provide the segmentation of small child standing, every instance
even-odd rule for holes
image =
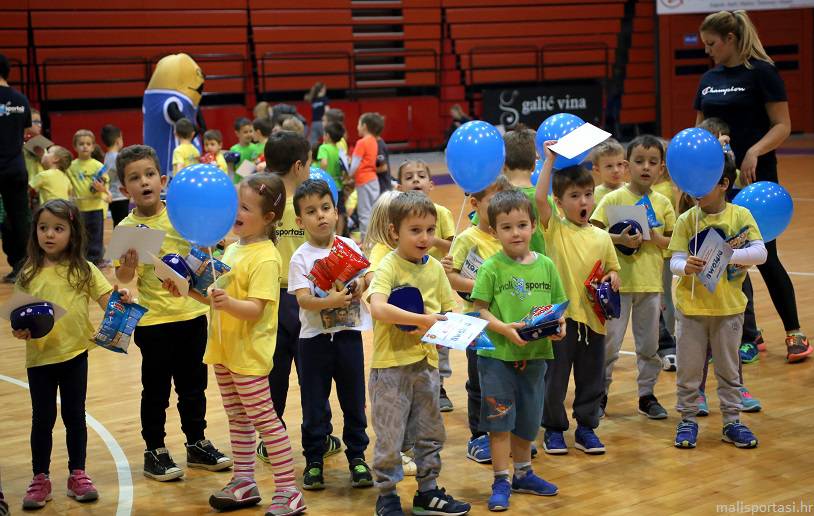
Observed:
[[[72,189],[71,182],[68,176],[68,171],[72,161],[72,156],[68,150],[62,147],[53,144],[42,157],[42,165],[44,170],[32,178],[30,182],[30,187],[39,193],[40,206],[52,199],[62,199],[67,200],[71,198],[72,194]]]
[[[87,251],[87,259],[95,265],[104,267],[110,265],[103,261],[104,249],[103,241],[105,212],[110,198],[108,187],[109,177],[105,171],[97,179],[97,175],[104,165],[91,157],[95,141],[94,134],[88,130],[80,129],[73,135],[73,143],[74,149],[77,153],[77,158],[72,161],[68,171],[68,175],[71,182],[77,206],[80,211],[83,225],[88,236]]]
[[[554,358],[551,341],[566,337],[565,319],[560,317],[558,333],[551,337],[529,342],[523,340],[516,331],[525,325],[521,320],[535,308],[564,302],[567,298],[554,263],[547,257],[531,250],[530,243],[537,218],[534,208],[524,192],[514,189],[496,193],[489,204],[488,213],[489,223],[501,244],[503,250],[485,261],[478,271],[471,297],[482,318],[488,321],[487,332],[496,350],[478,350],[478,370],[483,400],[480,417],[480,429],[489,433],[494,479],[488,505],[490,512],[507,510],[512,491],[550,497],[558,493],[558,487],[535,475],[531,465],[531,445],[537,434],[542,417],[545,388],[546,361]],[[509,480],[509,461],[514,461],[514,476]]]
[[[344,417],[344,437],[352,487],[368,487],[373,485],[372,475],[364,459],[364,452],[369,442],[366,432],[364,365],[362,332],[373,328],[366,306],[358,300],[365,289],[365,280],[362,274],[352,282],[353,287],[332,289],[327,297],[318,297],[315,293],[314,285],[308,278],[315,262],[328,256],[335,240],[339,239],[361,255],[361,251],[352,240],[335,235],[335,227],[338,216],[329,187],[324,181],[309,179],[298,186],[293,199],[297,222],[306,231],[307,241],[297,249],[291,259],[287,291],[297,297],[301,327],[298,346],[299,350],[300,374],[309,380],[301,384],[301,397],[303,409],[302,439],[306,465],[303,481],[303,489],[324,489],[323,460],[329,429],[325,424],[326,418],[325,409],[330,395],[332,378],[336,383],[337,393]]]
[[[621,280],[621,317],[607,322],[605,396],[600,407],[605,411],[608,390],[612,380],[612,374],[632,313],[634,338],[637,359],[639,412],[651,419],[663,419],[667,417],[667,412],[654,395],[654,388],[663,363],[658,355],[659,323],[662,289],[663,250],[667,248],[675,221],[675,212],[669,200],[651,189],[660,172],[664,157],[664,148],[656,137],[649,135],[641,135],[629,143],[626,156],[630,170],[630,181],[625,186],[607,194],[591,216],[590,221],[602,229],[609,228],[608,208],[612,206],[633,206],[647,198],[652,206],[654,222],[650,228],[650,240],[644,242],[640,233],[634,235],[629,225],[619,234],[610,233],[613,243],[629,248],[638,249],[634,254],[626,254],[616,249],[621,268],[619,276]]]
[[[740,274],[730,279],[725,272],[718,281],[713,293],[704,287],[695,276],[705,268],[705,261],[692,254],[704,229],[722,231],[726,239],[745,232],[747,245],[734,250],[729,264],[747,266],[765,263],[767,253],[755,220],[747,209],[726,202],[726,192],[735,177],[735,166],[732,158],[726,158],[722,179],[711,192],[698,200],[698,205],[680,216],[669,246],[673,253],[670,264],[673,272],[680,277],[676,292],[677,382],[677,409],[682,419],[676,431],[675,446],[681,448],[692,448],[696,447],[699,390],[709,347],[712,354],[723,421],[722,440],[741,448],[755,448],[759,441],[746,426],[740,423],[741,400],[738,351],[746,299],[741,288],[744,276]]]
[[[118,225],[128,214],[129,210],[129,200],[122,194],[116,168],[116,160],[118,153],[123,148],[123,139],[121,130],[113,124],[106,124],[101,131],[101,138],[107,150],[104,156],[104,164],[107,168],[107,172],[110,179],[110,183],[109,187],[111,194],[111,201],[109,207],[114,227]]]
[[[595,187],[594,192],[594,207],[598,206],[603,197],[608,193],[616,190],[623,186],[627,172],[627,163],[625,159],[625,151],[621,144],[613,138],[609,138],[595,147],[590,154],[593,170],[598,172],[601,184]]]
[[[378,148],[376,137],[383,127],[382,117],[377,113],[364,113],[359,119],[357,130],[360,136],[354,149],[349,174],[355,181],[355,186],[358,198],[356,209],[359,223],[359,230],[363,242],[365,237],[372,207],[381,192],[380,185],[376,170],[376,158],[378,154]]]
[[[211,129],[204,132],[204,149],[205,153],[201,158],[201,162],[212,162],[225,173],[228,173],[228,167],[222,152],[222,145],[223,139],[222,134],[219,130]]]
[[[87,445],[87,431],[85,419],[88,367],[88,350],[96,346],[92,341],[93,328],[89,319],[88,303],[94,300],[104,311],[113,289],[99,269],[83,257],[84,234],[79,211],[73,203],[62,199],[54,199],[41,206],[34,214],[29,244],[28,258],[20,273],[15,289],[63,307],[67,313],[55,322],[53,329],[44,338],[32,339],[29,330],[13,330],[14,337],[26,341],[26,366],[32,404],[32,422],[31,439],[33,479],[23,500],[23,509],[39,509],[52,499],[49,471],[53,437],[52,432],[57,415],[56,394],[59,389],[62,418],[66,428],[69,478],[67,484],[67,495],[81,502],[96,500],[99,494],[85,471]],[[122,302],[131,302],[129,291],[122,289]]]
[[[253,142],[254,131],[252,121],[244,117],[239,117],[234,124],[234,129],[238,142],[231,147],[229,151],[238,153],[240,157],[239,161],[235,165],[235,170],[239,169],[245,159],[254,162],[259,154],[263,152],[263,148],[258,148]],[[238,184],[241,180],[241,176],[235,175],[234,180]]]
[[[336,231],[337,234],[343,234],[346,226],[346,214],[342,164],[340,158],[340,151],[337,145],[344,138],[345,132],[344,126],[340,123],[332,122],[324,126],[323,135],[323,143],[318,147],[316,159],[322,169],[326,171],[332,178],[336,187],[338,194],[337,208],[338,212],[338,219]]]
[[[545,142],[545,161],[538,180],[536,200],[549,254],[563,280],[569,303],[566,314],[567,333],[565,339],[553,343],[554,359],[549,361],[546,376],[546,389],[542,425],[545,429],[543,445],[547,454],[563,454],[569,452],[563,435],[570,423],[564,405],[572,367],[574,372],[575,395],[572,414],[577,422],[574,447],[588,454],[602,454],[606,449],[594,431],[599,426],[600,404],[604,394],[605,336],[605,324],[594,311],[591,300],[586,296],[585,280],[592,275],[597,262],[604,272],[600,282],[608,281],[614,290],[619,291],[619,263],[609,234],[589,223],[594,207],[594,182],[592,174],[580,165],[564,168],[553,174],[553,193],[556,206],[552,206],[548,193],[552,178],[554,154],[547,146],[555,142]],[[565,216],[558,216],[557,207]]]
[[[181,118],[175,124],[175,133],[178,143],[173,152],[172,160],[173,166],[173,176],[183,169],[194,164],[199,163],[200,157],[200,150],[192,144],[192,140],[195,134],[195,128],[191,121],[185,118]]]
[[[374,348],[369,381],[372,421],[377,438],[374,451],[374,471],[379,495],[374,513],[378,516],[404,515],[395,485],[403,478],[401,452],[406,432],[413,432],[418,488],[413,500],[413,514],[462,515],[470,511],[470,505],[456,500],[436,485],[441,466],[440,453],[446,437],[438,399],[440,384],[438,369],[438,355],[435,346],[421,343],[420,336],[442,317],[438,312],[451,311],[455,306],[453,294],[440,263],[426,254],[435,231],[436,217],[434,204],[423,194],[416,192],[403,192],[393,199],[389,209],[390,231],[398,247],[381,261],[368,291],[368,297],[374,322]],[[426,313],[421,314],[409,312],[390,304],[387,299],[395,288],[406,285],[417,288],[421,293]],[[417,331],[405,332],[395,325],[415,326]]]

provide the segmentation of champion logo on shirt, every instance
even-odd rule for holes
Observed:
[[[702,95],[713,94],[720,94],[725,95],[729,93],[740,92],[745,92],[746,88],[733,86],[722,88],[715,88],[711,86],[707,86],[701,91]]]

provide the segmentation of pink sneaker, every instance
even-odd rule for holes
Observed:
[[[36,509],[44,507],[48,501],[52,500],[51,489],[51,484],[50,480],[46,474],[40,473],[33,478],[28,488],[23,500],[23,509]]]
[[[97,491],[91,480],[87,475],[84,470],[73,470],[67,482],[67,495],[80,502],[85,502],[97,500],[99,496]]]
[[[306,508],[302,493],[295,488],[292,490],[279,490],[274,493],[271,504],[266,511],[265,516],[290,516],[302,513]]]

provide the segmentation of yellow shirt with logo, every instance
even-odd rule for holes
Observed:
[[[27,288],[22,288],[18,283],[14,288],[59,306],[66,310],[65,315],[55,322],[53,329],[44,337],[37,339],[29,339],[26,344],[26,367],[34,367],[65,362],[96,346],[91,339],[95,330],[89,319],[89,303],[97,302],[99,298],[112,291],[112,287],[100,270],[88,261],[91,277],[87,291],[78,291],[68,283],[68,264],[61,264],[44,268],[32,279]]]
[[[222,261],[233,269],[218,280],[218,286],[224,289],[229,296],[237,300],[253,298],[267,301],[261,317],[253,321],[239,319],[222,310],[215,311],[210,321],[208,342],[204,358],[206,364],[221,364],[233,372],[244,375],[265,376],[271,371],[277,335],[281,261],[279,252],[270,239],[245,245],[234,243],[226,249]]]
[[[605,335],[606,331],[593,309],[593,303],[588,297],[585,281],[591,273],[597,261],[600,261],[605,274],[611,271],[620,271],[620,265],[609,233],[593,225],[579,226],[554,212],[549,220],[548,227],[543,229],[546,242],[546,248],[560,275],[567,297],[570,302],[565,316],[574,321],[588,325],[594,332]]]
[[[474,250],[480,258],[484,261],[501,251],[502,247],[499,241],[491,234],[482,230],[477,226],[471,226],[463,230],[461,234],[456,237],[450,250],[450,254],[452,258],[453,269],[462,271],[467,257]],[[465,312],[472,311],[473,304],[471,302],[464,300],[463,307]]]
[[[200,151],[195,146],[190,143],[183,143],[176,147],[173,152],[172,162],[174,171],[179,165],[181,170],[182,169],[188,166],[199,163]]]
[[[455,306],[454,296],[442,266],[437,260],[428,256],[425,263],[417,264],[404,259],[396,251],[386,255],[379,265],[367,295],[368,302],[373,294],[382,294],[388,298],[394,289],[400,286],[415,286],[421,293],[426,312],[433,313],[452,311]],[[438,353],[435,346],[420,342],[421,336],[410,334],[399,329],[395,325],[374,321],[374,347],[371,368],[385,368],[409,365],[426,359],[432,367],[438,367]]]
[[[434,204],[437,215],[435,237],[445,240],[451,240],[455,235],[455,223],[450,210],[443,206],[438,204]],[[440,261],[446,256],[446,253],[436,247],[430,249],[428,254]]]
[[[149,326],[166,323],[187,321],[208,313],[209,307],[198,302],[191,297],[174,297],[162,287],[162,283],[155,274],[154,266],[150,257],[146,256],[139,256],[139,264],[137,268],[139,300],[140,304],[149,310],[139,322],[138,326]],[[159,258],[171,253],[178,254],[185,258],[189,253],[191,245],[179,235],[170,222],[166,207],[162,207],[161,211],[155,215],[148,217],[137,215],[134,209],[119,225],[131,227],[142,224],[147,226],[151,229],[160,230],[166,232],[161,248],[158,254]]]
[[[72,162],[67,172],[73,191],[77,206],[80,211],[87,212],[101,210],[106,210],[107,205],[101,192],[92,191],[92,187],[95,175],[105,165],[94,159],[90,158],[85,160],[75,159]],[[110,180],[106,171],[101,178],[105,185],[109,185]]]
[[[687,316],[723,316],[739,314],[744,312],[747,300],[741,288],[746,274],[737,274],[730,280],[725,270],[718,282],[714,293],[710,293],[695,275],[681,276],[675,291],[675,307]],[[740,234],[744,234],[747,241],[762,239],[756,222],[748,209],[728,203],[723,211],[716,214],[706,214],[697,206],[690,209],[679,217],[669,247],[671,251],[689,253],[690,241],[696,233],[696,218],[698,232],[711,226],[723,231],[725,239],[730,239]],[[693,281],[695,284],[693,294]]]
[[[617,252],[617,256],[621,267],[620,274],[621,287],[620,292],[625,293],[659,293],[663,292],[662,274],[664,263],[664,256],[663,251],[650,241],[643,241],[638,251],[632,255],[627,255]],[[629,188],[625,186],[607,194],[591,216],[591,220],[601,222],[607,230],[609,226],[607,211],[607,206],[633,206],[644,197],[632,192]],[[650,200],[657,219],[663,225],[649,230],[661,234],[672,233],[675,222],[675,211],[667,198],[660,194],[651,190],[648,196]]]
[[[276,246],[279,251],[281,259],[281,269],[280,288],[287,289],[288,284],[288,277],[290,260],[296,250],[307,240],[305,230],[299,227],[296,222],[296,215],[294,209],[293,196],[286,198],[285,208],[279,225],[275,230],[276,237],[277,241]]]
[[[31,188],[37,191],[39,195],[40,203],[43,204],[53,199],[70,199],[71,193],[71,181],[66,173],[58,169],[50,169],[41,172],[34,176],[29,183]]]

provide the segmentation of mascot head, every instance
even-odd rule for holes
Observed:
[[[205,77],[200,67],[190,56],[184,53],[168,55],[159,60],[148,85],[147,90],[159,89],[176,91],[188,97],[195,106],[199,105],[203,90]]]

